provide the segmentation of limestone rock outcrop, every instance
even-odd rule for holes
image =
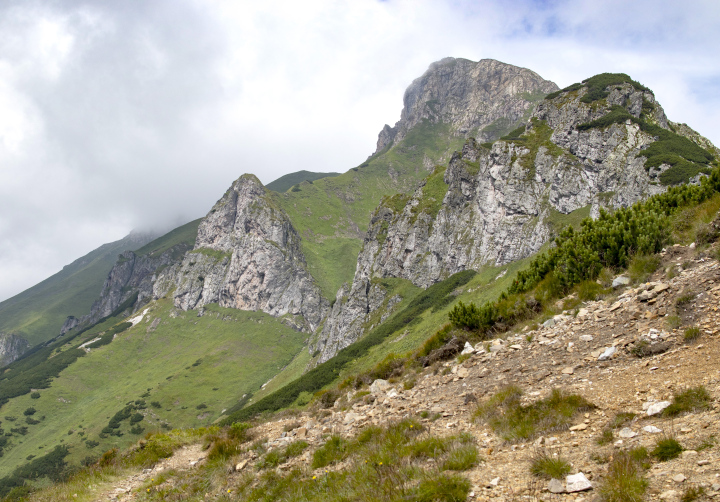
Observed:
[[[322,295],[319,287],[308,271],[299,236],[286,214],[273,200],[273,194],[265,188],[255,176],[247,174],[240,177],[216,204],[200,224],[194,249],[186,254],[181,263],[164,271],[155,283],[154,291],[155,297],[165,296],[174,286],[173,295],[175,306],[184,310],[198,308],[209,303],[217,303],[221,306],[246,310],[259,310],[277,317],[290,316],[292,325],[311,331],[317,328],[329,309],[329,303]]]
[[[453,133],[460,135],[477,137],[480,142],[496,139],[513,128],[518,121],[529,116],[538,100],[542,99],[545,94],[558,90],[557,85],[542,78],[532,71],[487,58],[478,62],[456,58],[445,58],[432,64],[422,76],[412,82],[404,94],[404,107],[399,121],[392,128],[387,124],[379,134],[376,153],[401,141],[415,127],[424,121],[447,123]]]
[[[8,365],[20,357],[24,352],[28,350],[29,346],[28,342],[23,338],[17,335],[0,333],[0,367]]]
[[[102,288],[99,299],[94,302],[90,314],[77,320],[71,317],[67,319],[61,331],[62,335],[79,325],[84,326],[95,323],[107,316],[120,314],[119,309],[131,313],[152,298],[156,272],[175,263],[179,257],[187,250],[187,245],[178,244],[158,255],[149,254],[145,255],[139,255],[132,251],[125,251],[119,256],[118,260],[111,270]]]
[[[666,189],[657,181],[662,168],[645,171],[645,157],[638,154],[657,139],[630,119],[602,127],[578,128],[622,107],[632,116],[668,130],[668,120],[651,92],[626,84],[608,86],[605,100],[588,103],[581,101],[588,88],[561,93],[538,104],[523,134],[515,139],[499,140],[488,146],[471,139],[454,155],[446,168],[437,168],[410,197],[397,196],[385,199],[375,211],[360,255],[352,285],[340,291],[331,314],[310,350],[320,350],[322,362],[360,337],[371,314],[370,297],[380,294],[372,288],[379,278],[403,278],[425,288],[460,271],[490,265],[500,266],[533,254],[571,219],[567,216],[573,213],[574,217],[595,216],[601,207],[614,208],[627,206]],[[411,108],[403,112],[403,118],[415,116]]]

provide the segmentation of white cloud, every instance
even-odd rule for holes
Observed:
[[[720,144],[719,100],[715,95],[720,79],[716,33],[720,27],[718,8],[714,2],[540,1],[535,2],[398,0],[346,2],[323,0],[253,2],[232,0],[154,0],[146,2],[113,2],[13,0],[0,7],[0,195],[0,299],[19,292],[102,243],[120,238],[133,227],[162,224],[203,215],[232,181],[244,172],[254,172],[264,183],[295,170],[343,171],[363,161],[374,149],[377,131],[399,119],[404,89],[433,62],[447,55],[472,59],[492,58],[532,69],[563,86],[604,71],[625,72],[653,89],[672,120],[685,122]]]

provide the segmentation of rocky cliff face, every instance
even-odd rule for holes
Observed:
[[[182,263],[170,268],[159,277],[154,286],[154,297],[165,296],[175,287],[173,294],[175,306],[184,310],[198,308],[208,303],[217,303],[224,307],[246,310],[260,310],[277,317],[286,316],[289,322],[300,329],[311,331],[317,328],[329,309],[329,303],[321,294],[319,287],[308,271],[305,259],[300,246],[300,238],[287,216],[274,202],[272,196],[253,175],[242,175],[214,206],[199,226],[195,248],[186,254]]]
[[[25,339],[17,335],[0,333],[0,367],[8,365],[17,359],[29,348],[29,344]]]
[[[419,286],[426,287],[459,271],[479,268],[486,264],[500,265],[532,255],[568,220],[566,214],[595,215],[600,207],[626,206],[666,189],[657,182],[658,175],[670,166],[664,165],[645,171],[646,157],[637,155],[657,139],[631,120],[595,127],[577,127],[604,117],[620,106],[632,116],[665,129],[669,127],[665,114],[651,92],[627,84],[608,86],[606,99],[587,103],[581,101],[589,89],[583,88],[563,93],[538,105],[524,132],[514,139],[502,140],[483,146],[471,139],[453,157],[446,169],[439,168],[409,197],[397,196],[385,199],[375,212],[357,264],[356,274],[349,291],[341,290],[331,314],[312,350],[320,350],[322,362],[360,337],[378,296],[373,278],[397,277],[407,279]]]
[[[157,271],[176,263],[178,255],[184,254],[188,246],[180,244],[170,248],[158,256],[138,255],[132,251],[126,251],[121,254],[109,274],[103,285],[99,299],[93,303],[90,314],[79,319],[70,316],[62,327],[61,335],[78,326],[86,326],[97,322],[105,317],[118,314],[120,309],[132,312],[153,296],[153,287]]]
[[[542,78],[532,71],[489,59],[475,62],[463,59],[446,58],[431,65],[427,71],[410,85],[404,94],[404,107],[400,119],[393,128],[387,124],[379,134],[376,153],[401,141],[410,130],[425,120],[449,123],[454,134],[477,137],[480,142],[496,139],[513,128],[518,121],[529,116],[536,102],[549,93],[558,90],[557,85]]]

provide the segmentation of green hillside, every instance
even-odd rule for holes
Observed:
[[[271,190],[282,193],[288,190],[292,187],[305,181],[309,182],[313,182],[319,179],[330,177],[338,176],[342,173],[333,173],[312,172],[304,170],[287,174],[265,185],[269,190]]]
[[[15,333],[26,339],[31,346],[44,342],[58,335],[63,324],[68,316],[80,317],[89,313],[93,302],[98,299],[103,284],[108,274],[116,262],[119,254],[128,250],[136,251],[140,255],[157,255],[178,244],[185,244],[189,249],[194,245],[200,218],[179,227],[150,242],[129,236],[121,240],[102,246],[64,267],[61,271],[38,284],[0,304],[0,333]]]
[[[128,237],[102,246],[64,267],[61,271],[23,292],[0,303],[0,333],[15,333],[22,336],[32,345],[46,341],[58,335],[64,322],[69,314],[78,317],[89,313],[91,305],[98,297],[105,279],[122,251],[135,249],[143,243],[137,243],[133,238]]]
[[[464,136],[453,136],[449,124],[426,121],[412,129],[404,140],[394,147],[373,156],[360,165],[339,176],[321,179],[312,183],[306,182],[282,194],[275,194],[278,203],[286,211],[295,227],[303,238],[303,249],[311,272],[319,283],[326,297],[332,299],[343,282],[350,282],[354,274],[357,256],[360,251],[371,213],[378,205],[383,196],[414,190],[432,169],[424,166],[447,162],[454,151],[460,149],[465,140]]]
[[[194,246],[197,236],[198,226],[203,218],[199,218],[183,225],[173,230],[150,242],[136,251],[136,254],[141,256],[145,255],[154,256],[158,256],[169,249],[180,244],[190,248]]]
[[[171,300],[164,299],[152,304],[142,322],[118,334],[107,344],[92,349],[61,372],[46,389],[12,399],[1,407],[2,425],[9,441],[0,460],[0,478],[30,457],[43,455],[57,445],[71,446],[69,462],[76,465],[87,456],[97,456],[113,447],[126,447],[149,432],[170,427],[196,427],[211,424],[226,407],[234,405],[243,394],[256,391],[292,360],[303,347],[307,337],[267,314],[220,308],[215,305],[206,305],[204,317],[197,317],[197,312],[174,312]],[[119,421],[119,427],[110,434],[102,432],[113,416],[129,404],[133,404],[133,414],[139,412],[145,417],[134,425],[129,418]],[[63,353],[98,337],[96,327],[56,349],[55,353]],[[29,408],[36,410],[31,416],[24,413]]]

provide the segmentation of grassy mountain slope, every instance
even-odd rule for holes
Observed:
[[[152,241],[136,251],[136,255],[141,255],[158,256],[170,248],[179,244],[184,244],[190,247],[194,246],[197,235],[197,230],[202,218],[199,218],[174,229]]]
[[[352,280],[358,254],[360,250],[371,212],[375,209],[383,196],[413,190],[421,180],[425,178],[435,164],[446,162],[454,151],[461,147],[466,138],[452,135],[449,124],[425,122],[412,130],[402,142],[390,149],[373,156],[360,165],[339,176],[321,179],[312,183],[303,182],[297,188],[275,196],[279,205],[286,211],[295,227],[303,238],[303,249],[311,272],[320,284],[324,294],[332,300],[341,285]]]
[[[68,461],[76,465],[87,456],[96,456],[113,447],[123,448],[136,441],[147,432],[169,427],[197,427],[209,424],[245,393],[255,391],[293,359],[303,346],[306,335],[295,331],[269,315],[221,308],[214,305],[206,306],[204,317],[197,317],[197,312],[175,313],[170,300],[162,300],[153,304],[141,323],[117,335],[109,344],[95,348],[65,369],[49,388],[39,390],[40,397],[35,399],[29,394],[12,399],[1,408],[2,427],[7,434],[14,428],[27,427],[27,434],[13,433],[0,461],[0,476],[6,475],[32,455],[40,456],[59,444],[71,446]],[[146,408],[135,410],[145,417],[137,424],[145,430],[133,435],[130,420],[120,421],[121,436],[100,436],[112,417],[129,403],[142,399]],[[65,350],[97,337],[96,328],[61,347]],[[30,417],[23,414],[30,406],[37,411]],[[40,422],[32,425],[27,423],[27,417]],[[161,319],[153,331],[154,319]]]
[[[128,249],[133,250],[144,243],[135,241],[133,238],[128,237],[102,246],[64,267],[61,271],[23,292],[0,303],[0,332],[20,334],[32,345],[46,341],[58,335],[67,316],[72,315],[78,317],[89,313],[92,303],[97,299],[107,275],[117,260],[118,254]]]
[[[292,187],[305,181],[312,182],[322,178],[338,176],[342,173],[332,173],[312,172],[304,170],[287,174],[265,185],[268,189],[281,193],[287,191]]]

